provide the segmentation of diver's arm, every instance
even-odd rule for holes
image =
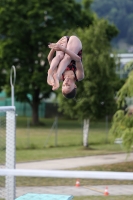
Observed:
[[[54,56],[55,50],[53,49],[51,49],[49,53],[47,58],[49,63],[50,65],[51,63],[51,62]]]

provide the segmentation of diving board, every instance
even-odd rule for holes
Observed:
[[[24,195],[20,197],[19,197],[16,199],[14,200],[70,200],[74,197],[73,196],[69,195],[64,195],[50,194],[39,194],[29,193]]]

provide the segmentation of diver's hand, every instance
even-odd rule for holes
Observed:
[[[56,43],[51,43],[47,46],[51,49],[54,49],[56,51],[61,51],[65,52],[66,48],[61,45],[62,44]]]

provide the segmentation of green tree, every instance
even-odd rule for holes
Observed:
[[[48,42],[55,42],[62,36],[62,32],[71,28],[75,29],[79,26],[81,27],[88,26],[92,23],[93,17],[81,7],[81,5],[77,3],[73,0],[68,0],[64,1],[60,0],[56,1],[52,0],[32,0],[30,1],[26,0],[20,1],[22,0],[6,0],[6,2],[1,3],[0,8],[0,57],[2,65],[0,65],[0,69],[6,69],[7,75],[12,65],[16,67],[17,72],[17,76],[15,90],[15,95],[17,100],[24,102],[28,102],[31,106],[33,113],[33,124],[39,124],[38,107],[42,99],[49,97],[51,91],[51,87],[47,85],[46,80],[48,67],[47,56],[49,50],[47,46],[48,46]],[[7,85],[8,90],[10,89],[9,84],[9,76]],[[29,98],[29,93],[32,97],[32,99]]]
[[[123,145],[127,151],[130,151],[133,144],[133,106],[131,102],[129,104],[127,100],[133,97],[133,91],[132,87],[133,83],[133,61],[131,61],[125,65],[125,70],[128,71],[130,70],[128,77],[126,81],[122,87],[120,89],[117,94],[117,101],[118,109],[113,118],[112,127],[111,125],[110,134],[111,135],[113,140],[116,138],[122,138],[123,144]]]
[[[3,87],[6,83],[6,71],[3,69],[1,69],[0,72],[0,78],[1,76],[0,81],[0,93],[3,89]],[[0,62],[0,66],[2,66],[2,62]]]
[[[84,128],[85,136],[88,131],[89,125],[89,121],[92,119],[98,119],[110,114],[113,114],[115,110],[115,93],[118,89],[117,84],[119,80],[115,72],[116,66],[114,57],[110,57],[111,49],[110,42],[111,38],[117,34],[117,30],[114,26],[109,24],[106,20],[100,20],[96,19],[90,27],[83,30],[79,28],[76,33],[82,41],[83,47],[83,62],[85,74],[85,79],[78,83],[77,95],[75,100],[67,100],[60,96],[59,101],[60,110],[66,115],[76,118],[84,120]],[[88,146],[88,142],[87,140],[83,146]],[[88,138],[86,135],[84,138]]]

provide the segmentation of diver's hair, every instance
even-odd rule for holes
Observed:
[[[71,92],[66,94],[64,92],[63,94],[66,98],[70,99],[75,98],[76,94],[76,88],[74,88]]]

